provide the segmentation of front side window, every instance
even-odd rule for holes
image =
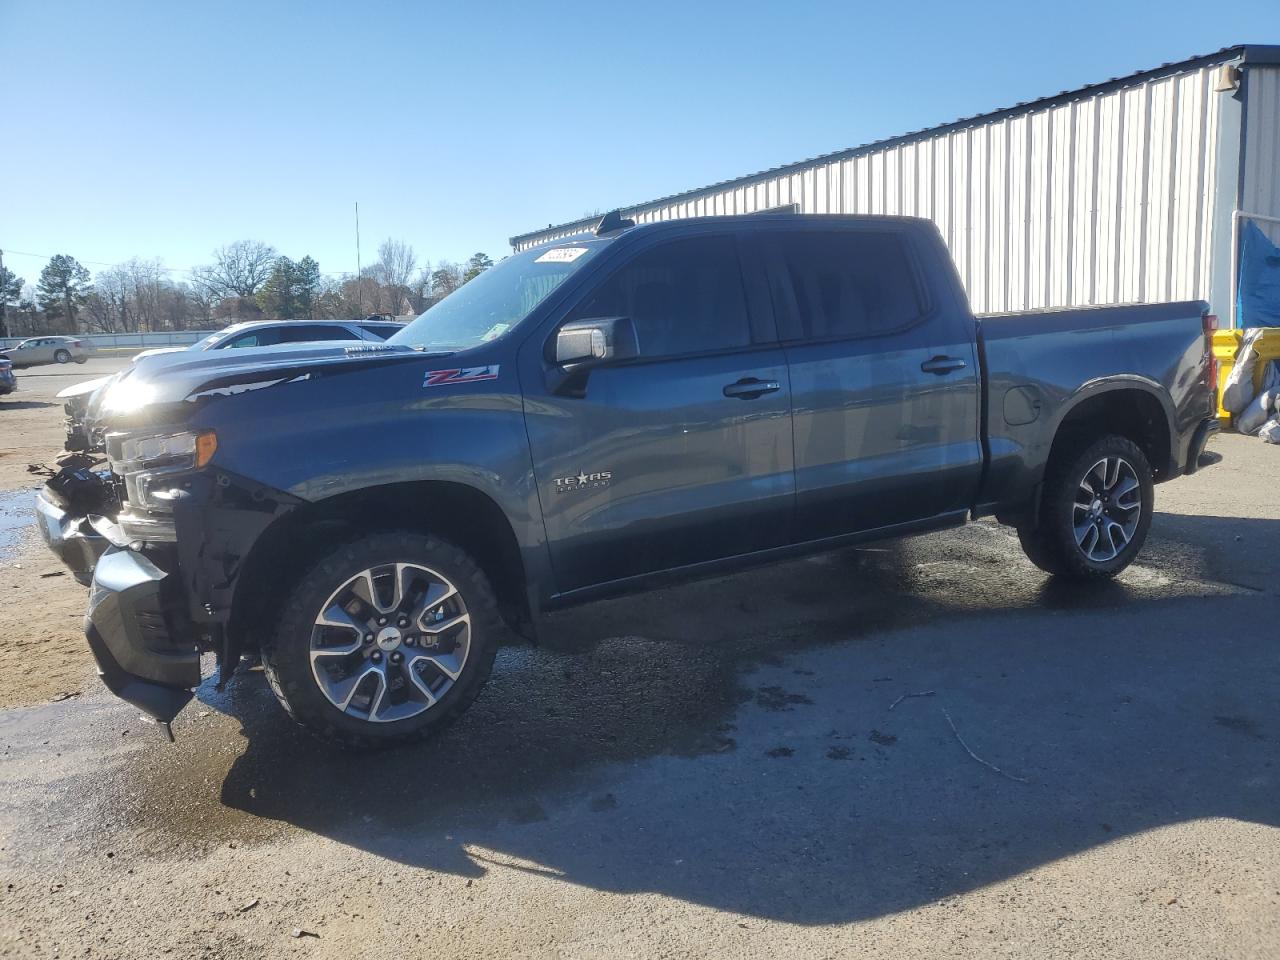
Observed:
[[[571,319],[606,317],[629,317],[637,330],[641,357],[680,356],[742,347],[751,344],[751,332],[735,241],[731,236],[711,236],[669,241],[640,254],[612,275],[574,310]]]
[[[515,328],[553,291],[585,266],[609,241],[586,238],[531,249],[507,258],[462,285],[391,337],[388,342],[420,347],[428,352],[452,352],[468,349],[499,338]]]
[[[923,311],[922,300],[907,248],[899,237],[886,233],[836,231],[780,234],[772,238],[794,295],[794,310],[777,301],[779,292],[775,286],[775,306],[781,313],[794,312],[790,335],[815,340],[851,338],[888,333],[911,324]]]

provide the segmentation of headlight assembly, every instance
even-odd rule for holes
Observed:
[[[117,520],[126,537],[132,540],[174,540],[172,505],[176,483],[181,475],[205,466],[216,452],[218,439],[213,431],[137,435],[107,435],[107,451],[112,470],[124,482],[126,503]]]

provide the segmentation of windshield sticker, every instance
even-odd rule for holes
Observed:
[[[501,335],[510,327],[510,323],[498,323],[493,326],[482,336],[481,341],[486,342],[491,341]]]
[[[563,247],[549,250],[537,257],[534,262],[573,262],[587,252],[587,248],[579,247]]]
[[[432,387],[492,380],[498,379],[500,364],[465,368],[457,368],[429,371],[425,375],[422,387]]]

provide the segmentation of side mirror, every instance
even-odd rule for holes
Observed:
[[[567,322],[558,329],[554,343],[554,361],[556,368],[550,373],[549,386],[553,393],[581,398],[585,395],[587,379],[591,370],[602,365],[639,357],[638,337],[633,322],[628,317],[604,317]]]
[[[555,343],[555,362],[567,371],[587,369],[607,363],[634,358],[639,355],[638,341],[634,326],[629,318],[623,317],[585,319],[568,323],[559,328]]]

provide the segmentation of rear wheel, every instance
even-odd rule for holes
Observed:
[[[393,745],[422,739],[442,729],[471,705],[491,672],[501,630],[495,597],[483,572],[465,552],[438,538],[408,533],[382,533],[334,548],[303,576],[287,599],[272,642],[263,650],[263,666],[275,694],[290,715],[320,737],[356,747]]]
[[[1028,558],[1046,572],[1069,579],[1089,580],[1113,577],[1130,564],[1140,551],[1149,530],[1154,503],[1154,489],[1151,468],[1141,448],[1126,438],[1110,434],[1091,443],[1078,442],[1053,457],[1046,472],[1037,524],[1018,527],[1020,541]]]
[[[55,352],[54,358],[57,363],[64,364],[70,362],[71,358],[70,352],[64,349],[60,349]]]

